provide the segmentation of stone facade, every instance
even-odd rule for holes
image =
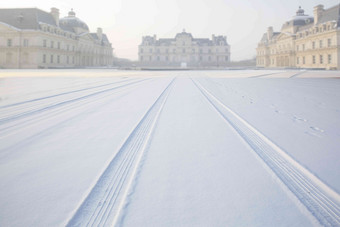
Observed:
[[[143,37],[141,45],[139,45],[139,63],[144,66],[161,67],[216,67],[225,66],[230,63],[230,45],[227,44],[226,36],[218,36],[212,35],[212,39],[204,38],[195,38],[189,33],[183,31],[182,33],[178,33],[174,38],[169,38],[157,39],[156,35]]]
[[[18,9],[0,9],[0,68],[61,68],[90,67],[107,66],[112,65],[113,57],[113,49],[106,35],[102,33],[102,28],[98,28],[96,33],[90,33],[87,25],[75,16],[73,10],[69,12],[68,16],[63,18],[59,18],[59,10],[53,7],[50,13],[34,8],[20,8]]]
[[[339,69],[340,69],[340,4],[325,10],[323,5],[314,6],[314,16],[309,16],[304,14],[304,10],[300,7],[295,16],[291,20],[286,22],[282,27],[280,32],[274,32],[272,27],[269,27],[267,31],[263,36],[257,47],[257,67],[276,67],[299,68]]]

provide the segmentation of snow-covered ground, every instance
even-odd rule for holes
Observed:
[[[255,70],[205,71],[150,71],[76,70],[2,70],[0,74],[0,226],[218,226],[340,226],[340,71]]]

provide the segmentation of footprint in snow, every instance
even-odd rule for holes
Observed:
[[[320,138],[321,138],[321,136],[315,133],[306,131],[305,134],[306,134]]]
[[[279,110],[275,110],[276,113],[280,114],[284,114],[284,112]]]
[[[306,122],[309,120],[302,118],[300,118],[296,116],[294,116],[294,120],[297,121],[302,122]]]
[[[317,127],[311,126],[310,128],[315,131],[323,133],[324,131],[324,130]]]

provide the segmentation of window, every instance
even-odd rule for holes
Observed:
[[[169,57],[167,55],[166,57],[166,61],[169,61]]]
[[[228,48],[225,48],[225,52],[228,52]]]
[[[185,41],[184,42],[183,40],[182,45],[185,46]]]
[[[321,55],[319,56],[320,60],[320,64],[323,64],[323,55]]]
[[[166,49],[166,53],[170,52],[169,51],[169,49]]]
[[[299,45],[297,45],[296,50],[299,51]]]
[[[322,40],[320,40],[319,43],[319,48],[322,48],[323,44]]]
[[[220,50],[216,49],[216,53],[220,52],[218,51]]]
[[[316,64],[316,57],[314,56],[312,56],[313,60],[313,64]]]
[[[75,51],[75,46],[72,46],[72,51]]]
[[[209,48],[208,53],[211,53],[211,49],[210,50]]]
[[[46,63],[46,54],[43,54],[43,63]]]
[[[43,40],[43,47],[47,47],[47,40]]]
[[[312,49],[315,49],[315,42],[313,40],[312,45]]]
[[[144,49],[142,48],[141,47],[140,52],[143,53]]]
[[[60,42],[57,43],[57,48],[60,49]]]
[[[327,42],[328,47],[331,47],[331,39],[328,39]]]
[[[156,49],[156,52],[159,53],[160,53],[160,49]]]
[[[229,60],[228,56],[225,56],[225,61],[228,61]]]
[[[59,65],[60,61],[60,56],[58,54],[57,58],[57,62]]]
[[[303,57],[303,64],[305,64],[305,57]]]
[[[297,64],[299,64],[299,57],[297,57]]]
[[[305,48],[305,44],[302,44],[302,49],[304,52]]]
[[[53,62],[54,58],[53,60],[54,56],[52,54],[50,57],[50,63],[54,63]]]
[[[24,39],[23,45],[25,46],[23,47],[28,47],[28,39]]]
[[[72,58],[72,64],[74,64],[74,55]]]
[[[67,64],[69,64],[69,56],[67,56]]]
[[[201,57],[200,55],[199,60],[202,61],[202,56]]]
[[[51,41],[51,48],[54,48],[54,43],[55,42]]]
[[[149,58],[150,62],[152,59],[152,57],[150,55]]]
[[[12,39],[7,39],[7,46],[10,47],[12,46]]]
[[[209,55],[208,60],[211,61],[211,56],[210,57]]]
[[[143,56],[142,57],[141,55],[140,60],[143,61]]]
[[[330,53],[328,56],[328,64],[331,64],[332,62],[332,55]]]
[[[157,56],[157,61],[160,61],[160,56]]]
[[[182,53],[185,53],[186,52],[184,48],[182,49]]]
[[[149,52],[152,53],[152,49],[149,49]]]
[[[195,49],[192,49],[192,52],[195,53]]]

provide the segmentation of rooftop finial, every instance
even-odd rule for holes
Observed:
[[[75,15],[75,11],[74,13],[73,8],[71,8],[71,10],[68,15],[71,17],[74,17]]]
[[[296,12],[296,15],[299,16],[304,16],[304,11],[301,7],[300,5],[299,8]]]

